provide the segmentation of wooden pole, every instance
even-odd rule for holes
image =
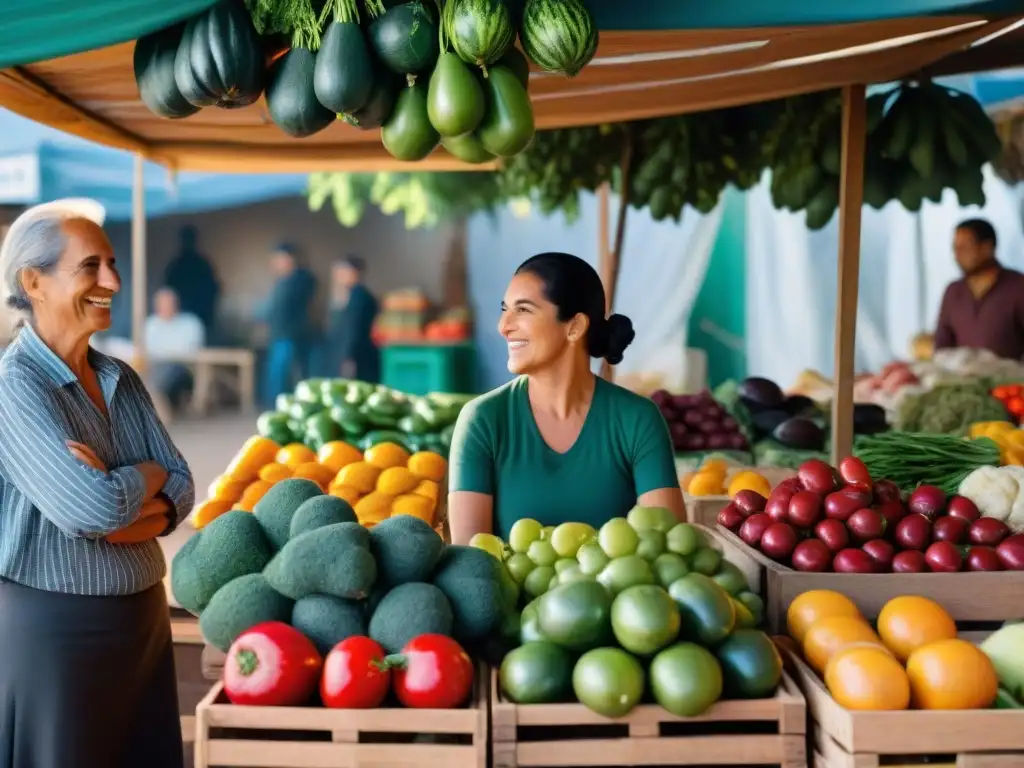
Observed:
[[[853,445],[853,389],[858,292],[866,133],[866,87],[862,85],[845,86],[842,93],[843,116],[842,121],[842,165],[840,183],[838,279],[835,322],[835,355],[834,394],[832,405],[831,453],[834,466],[851,454]]]
[[[629,196],[634,144],[632,136],[627,126],[620,163],[620,178],[621,186],[615,236],[612,248],[607,253],[602,274],[606,296],[606,314],[610,314],[613,310],[618,280],[621,268],[621,256],[624,240],[625,228],[628,212]],[[611,381],[614,377],[614,372],[606,360],[601,363],[601,377]],[[607,218],[603,221],[604,242],[607,243]],[[607,195],[607,185],[605,185],[605,205],[605,218],[608,210]]]
[[[144,330],[147,312],[146,231],[144,161],[142,154],[135,154],[133,172],[131,243],[132,285],[132,338],[134,354],[134,366],[139,374],[144,375],[146,368],[146,355]]]

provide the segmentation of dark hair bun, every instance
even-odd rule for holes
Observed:
[[[612,314],[608,319],[603,319],[597,327],[592,327],[588,333],[588,350],[592,356],[606,359],[610,365],[616,365],[622,362],[624,351],[635,338],[632,322],[626,316],[619,314]]]

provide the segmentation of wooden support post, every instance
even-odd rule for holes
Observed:
[[[132,337],[135,369],[141,375],[145,375],[146,365],[145,334],[144,330],[147,313],[147,287],[148,283],[146,267],[146,229],[144,159],[142,155],[137,153],[134,157],[132,201],[131,242],[132,286]]]
[[[607,249],[608,184],[602,187],[603,198],[601,202],[605,213],[600,214],[602,231],[600,242],[604,243],[601,275],[606,295],[606,314],[612,314],[618,281],[621,269],[621,259],[629,201],[629,190],[631,177],[634,145],[633,138],[627,125],[627,132],[624,139],[620,164],[621,188],[619,198],[619,205],[614,242],[611,249]],[[601,363],[601,376],[610,382],[614,377],[614,372],[606,360]]]
[[[866,133],[866,87],[862,85],[845,86],[842,93],[843,116],[842,121],[842,166],[840,182],[838,278],[835,323],[835,349],[834,394],[832,404],[831,453],[834,466],[851,453],[853,445],[853,389],[858,292]]]

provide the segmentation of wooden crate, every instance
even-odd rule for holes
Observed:
[[[941,604],[961,626],[972,625],[976,628],[996,628],[1006,619],[1024,617],[1024,571],[1014,571],[942,574],[849,574],[800,572],[779,564],[746,544],[737,536],[721,526],[715,526],[719,537],[757,563],[762,572],[760,582],[769,630],[774,633],[785,632],[786,611],[793,600],[803,592],[814,589],[835,590],[849,597],[868,619],[876,618],[884,604],[894,597],[911,594],[932,598]]]
[[[473,699],[467,708],[448,710],[385,708],[366,710],[345,710],[316,707],[258,707],[234,706],[226,700],[221,683],[216,683],[196,709],[195,768],[328,768],[355,766],[359,768],[420,768],[433,765],[445,768],[487,768],[489,676],[484,668],[478,668]]]
[[[787,665],[804,697],[813,724],[811,730],[813,765],[817,768],[873,768],[901,766],[929,757],[928,768],[1007,768],[1024,766],[1024,710],[957,710],[853,711],[845,709],[832,698],[821,679],[807,664],[793,654],[787,654]]]
[[[731,501],[727,495],[705,496],[693,496],[685,492],[686,484],[685,481],[682,485],[687,513],[688,522],[714,527],[717,523],[717,518],[719,511]],[[739,467],[730,469],[727,473],[725,483],[726,487],[735,475],[743,471],[754,471],[764,476],[770,482],[772,489],[784,480],[797,475],[795,470],[780,468]]]
[[[502,697],[496,670],[491,681],[491,723],[493,768],[555,768],[565,766],[678,766],[689,765],[782,766],[786,768],[806,767],[806,705],[798,689],[788,675],[772,699],[719,702],[698,718],[678,718],[655,704],[641,704],[623,718],[609,718],[596,714],[580,703],[517,705]]]

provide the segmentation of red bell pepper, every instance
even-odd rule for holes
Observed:
[[[474,672],[472,661],[464,649],[454,639],[438,634],[423,634],[409,641],[399,654],[386,657],[385,663],[392,671],[393,690],[402,705],[412,708],[450,709],[458,707],[465,703],[472,691]]]
[[[308,703],[317,688],[323,661],[314,644],[298,630],[282,622],[272,621],[259,624],[242,633],[231,646],[227,654],[223,674],[224,691],[229,700],[236,705],[263,706],[299,706]]]
[[[326,657],[320,687],[321,697],[324,705],[329,708],[356,709],[374,708],[381,705],[388,693],[390,686],[391,674],[385,662],[385,652],[377,642],[365,636],[353,636],[339,642]]]

